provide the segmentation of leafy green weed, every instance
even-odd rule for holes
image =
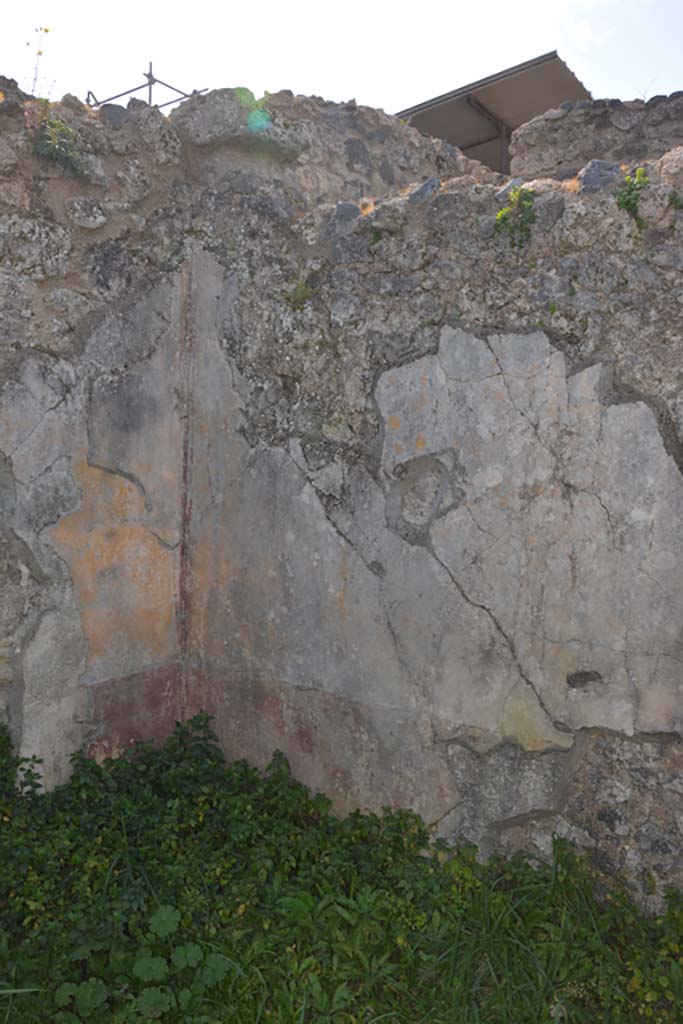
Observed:
[[[517,1024],[630,1024],[634,1021],[679,1022],[683,996],[683,899],[672,896],[666,916],[645,917],[619,892],[599,896],[589,867],[564,841],[556,840],[552,865],[519,857],[478,862],[475,849],[430,843],[424,823],[409,811],[332,816],[327,798],[310,794],[293,776],[280,753],[263,773],[242,761],[225,765],[205,715],[179,726],[161,749],[142,743],[121,758],[98,765],[78,753],[69,783],[49,793],[38,792],[34,764],[14,757],[6,732],[0,729],[0,1021],[21,1024],[147,1024],[155,1020],[171,1024]]]

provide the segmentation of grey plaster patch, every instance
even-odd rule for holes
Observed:
[[[42,759],[42,776],[44,785],[51,787],[65,779],[67,768],[63,756],[64,744],[75,750],[82,744],[87,713],[87,696],[79,683],[85,668],[86,647],[79,614],[72,602],[63,600],[60,609],[50,609],[40,618],[35,632],[22,653],[22,676],[24,683],[20,752],[24,756],[36,756]]]
[[[71,471],[71,461],[69,455],[60,455],[29,485],[26,493],[22,495],[22,526],[33,534],[38,534],[47,527],[56,523],[63,516],[77,507],[81,494]]]
[[[490,722],[498,715],[501,733],[533,747],[538,728],[549,739],[547,719],[565,731],[596,725],[632,733],[638,726],[666,730],[681,728],[672,712],[678,688],[676,667],[668,684],[664,665],[680,666],[679,630],[683,601],[673,579],[683,563],[683,546],[670,511],[683,503],[683,487],[678,469],[664,450],[652,412],[640,403],[602,407],[598,391],[601,373],[594,367],[567,381],[563,358],[542,334],[493,336],[488,342],[445,327],[438,353],[382,375],[376,391],[385,427],[382,463],[389,479],[403,472],[410,483],[420,477],[412,465],[430,467],[446,445],[457,446],[464,491],[456,506],[442,516],[433,514],[439,474],[426,474],[420,488],[416,484],[406,530],[429,533],[429,547],[467,601],[490,617],[513,655],[524,684],[502,692],[490,705]],[[394,527],[401,521],[398,491],[390,489],[387,507]],[[653,672],[658,680],[660,719],[656,722]],[[529,718],[534,693],[544,715]]]

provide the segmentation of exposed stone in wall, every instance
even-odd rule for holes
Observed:
[[[442,835],[470,837],[485,849],[546,848],[554,830],[584,845],[605,871],[624,875],[645,902],[667,884],[681,884],[683,729],[681,714],[683,347],[681,294],[683,214],[668,201],[678,153],[651,162],[640,206],[644,229],[615,204],[615,183],[579,193],[576,182],[537,181],[532,237],[519,252],[495,226],[500,182],[494,174],[380,113],[279,94],[258,108],[232,89],[187,101],[169,120],[140,104],[96,115],[69,99],[55,110],[79,131],[87,178],[78,179],[35,159],[24,134],[20,103],[0,114],[0,237],[0,560],[0,697],[22,751],[44,756],[48,784],[64,778],[70,751],[83,741],[98,755],[120,751],[133,738],[164,736],[177,718],[207,707],[228,755],[265,761],[279,746],[304,780],[331,793],[340,809],[412,804]]]
[[[527,178],[573,178],[590,160],[600,159],[631,167],[662,156],[670,150],[683,144],[683,91],[668,96],[656,96],[647,101],[583,100],[574,103],[568,102],[537,117],[513,131],[510,149],[512,175]]]

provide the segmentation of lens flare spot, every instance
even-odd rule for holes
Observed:
[[[260,109],[255,109],[249,112],[247,120],[247,126],[248,130],[255,133],[259,133],[268,129],[271,124],[271,116],[266,110]]]

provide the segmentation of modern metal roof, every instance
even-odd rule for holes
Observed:
[[[507,146],[512,130],[563,102],[590,98],[590,93],[557,54],[553,51],[399,112],[397,116],[407,120],[425,134],[445,139],[463,150],[467,155],[505,173],[508,169]]]

